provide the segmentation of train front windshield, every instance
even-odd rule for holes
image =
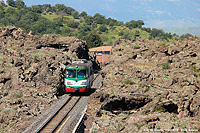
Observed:
[[[67,79],[68,78],[86,78],[86,70],[84,69],[77,69],[77,77],[76,76],[76,69],[67,69],[66,74]]]
[[[66,74],[67,78],[76,78],[76,69],[67,69]]]
[[[77,72],[77,78],[86,78],[86,70],[84,69],[78,69]]]

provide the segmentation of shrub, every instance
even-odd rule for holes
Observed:
[[[129,84],[130,85],[134,84],[134,82],[132,80],[128,79],[126,79],[125,82],[125,84]]]
[[[16,91],[18,92],[14,93],[14,98],[19,98],[23,96],[23,95],[21,91]]]
[[[140,46],[136,45],[132,46],[135,48],[133,49],[140,49]]]
[[[166,111],[165,108],[159,105],[157,107],[156,105],[155,111],[159,111],[164,112]]]
[[[165,69],[169,69],[170,67],[168,62],[164,62],[163,64],[162,62],[162,68]]]
[[[137,126],[138,131],[142,126],[146,125],[142,122],[140,122],[136,123],[135,121],[134,125]]]

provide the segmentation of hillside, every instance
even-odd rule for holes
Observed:
[[[87,41],[88,47],[94,47],[102,45],[112,45],[113,42],[119,38],[131,40],[138,38],[146,38],[159,40],[163,39],[168,40],[179,39],[178,35],[169,33],[165,33],[163,30],[157,29],[153,29],[142,27],[145,23],[141,20],[133,20],[125,23],[114,19],[108,18],[98,13],[97,12],[94,16],[90,16],[85,12],[78,13],[75,9],[66,6],[62,4],[56,4],[54,7],[48,4],[40,5],[36,5],[29,7],[24,6],[10,5],[0,4],[0,15],[1,13],[0,22],[0,26],[2,27],[10,25],[13,25],[24,30],[24,32],[28,33],[31,31],[36,35],[50,34],[55,36],[59,35],[66,36],[75,36],[80,39]]]
[[[138,132],[149,129],[185,129],[200,130],[199,113],[200,68],[199,49],[200,38],[193,37],[186,40],[180,41],[160,41],[150,40],[142,38],[132,41],[121,39],[117,40],[113,45],[113,52],[108,61],[102,69],[101,74],[103,78],[103,85],[101,89],[97,89],[90,97],[87,113],[87,120],[85,121],[86,131],[97,132],[97,131],[112,132],[117,132],[121,131],[126,132]],[[32,35],[32,32],[27,34],[13,26],[9,26],[4,28],[0,28],[0,87],[1,91],[0,96],[0,122],[1,132],[21,132],[57,100],[57,96],[62,94],[64,71],[65,66],[74,59],[79,58],[84,58],[92,60],[95,65],[94,57],[88,54],[87,44],[83,41],[75,37],[66,37],[46,35]]]
[[[53,6],[46,4],[29,7],[23,6],[17,7],[0,4],[0,36],[0,122],[1,132],[22,132],[37,118],[59,99],[57,97],[63,94],[63,89],[65,73],[64,69],[73,59],[84,58],[92,61],[95,69],[99,69],[99,65],[95,60],[95,56],[89,54],[88,48],[105,44],[113,46],[113,50],[109,59],[102,68],[100,72],[103,78],[103,86],[90,95],[90,100],[88,101],[87,116],[85,123],[85,132],[139,132],[155,130],[165,131],[182,130],[200,131],[200,44],[200,38],[195,36],[187,35],[182,38],[174,34],[166,33],[162,30],[157,29],[143,28],[144,23],[142,20],[132,21],[124,23],[110,18],[106,19],[103,15],[97,14],[90,16],[85,12],[79,13],[74,9],[61,4]]]
[[[146,39],[139,39],[135,41],[129,41],[121,39],[115,42],[113,49],[113,52],[108,61],[102,69],[103,82],[103,86],[90,96],[87,114],[87,119],[85,123],[86,131],[95,132],[124,132],[126,133],[150,131],[152,132],[157,130],[161,132],[168,131],[194,131],[196,132],[200,131],[200,123],[199,119],[200,115],[200,60],[199,56],[200,42],[200,38],[195,37],[182,41],[174,41],[170,42],[158,41],[154,41]]]
[[[189,27],[191,28],[187,27],[170,27],[168,28],[161,28],[166,32],[175,33],[179,35],[180,36],[183,34],[185,34],[189,33],[193,35],[200,36],[200,27]]]

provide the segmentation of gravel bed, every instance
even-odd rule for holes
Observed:
[[[73,132],[74,129],[76,125],[79,121],[79,120],[81,117],[85,112],[85,108],[87,108],[87,104],[89,96],[88,98],[88,96],[84,96],[77,104],[77,106],[75,106],[73,110],[69,113],[69,116],[67,121],[63,127],[60,131],[61,132]]]
[[[34,131],[40,127],[37,126],[39,126],[48,118],[58,110],[66,101],[69,97],[69,95],[63,95],[54,105],[49,108],[51,109],[45,110],[47,111],[43,114],[30,125],[23,133],[31,133],[36,132]]]

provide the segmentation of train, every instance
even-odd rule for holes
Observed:
[[[65,87],[65,91],[66,93],[81,92],[87,92],[91,89],[92,83],[94,79],[94,74],[92,62],[89,60],[83,59],[79,59],[77,60],[73,60],[71,64],[67,65],[65,70],[66,72],[66,76],[64,81]]]

